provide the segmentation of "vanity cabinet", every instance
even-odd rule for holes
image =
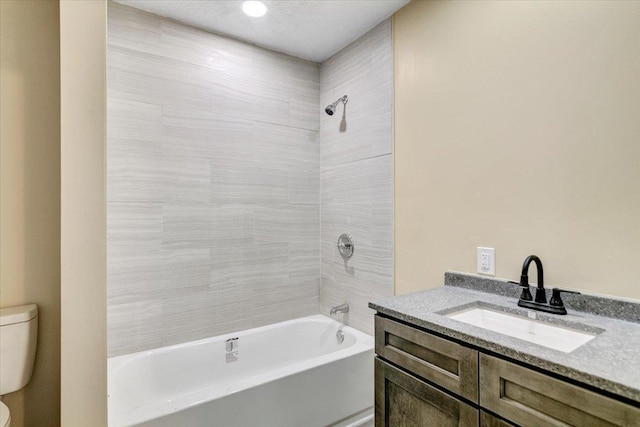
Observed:
[[[480,410],[480,425],[483,427],[511,427],[515,426],[515,425],[492,415],[486,411]]]
[[[375,349],[378,356],[403,368],[429,381],[442,386],[456,394],[478,404],[478,352],[474,350],[450,341],[377,315],[375,321]]]
[[[418,379],[383,361],[375,359],[375,385],[376,391],[375,408],[376,426],[391,426],[414,427],[434,426],[443,427],[477,427],[479,421],[478,416],[479,412],[477,408]]]
[[[640,426],[640,409],[580,387],[498,358],[480,353],[480,405],[521,425],[565,427],[565,425],[610,427],[615,426]]]
[[[484,353],[385,317],[375,315],[375,347],[377,355],[375,363],[375,406],[377,427],[444,426],[459,426],[507,427],[515,425],[540,427],[579,426],[640,426],[640,408],[625,403],[517,364]]]

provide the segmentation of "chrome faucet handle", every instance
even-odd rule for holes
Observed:
[[[564,304],[561,298],[561,293],[580,294],[580,292],[575,291],[571,291],[558,288],[553,288],[552,291],[552,296],[549,302],[550,307],[551,306],[558,307],[564,307]]]

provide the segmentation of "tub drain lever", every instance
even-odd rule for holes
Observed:
[[[230,352],[237,351],[239,346],[239,340],[238,336],[233,338],[227,339],[225,342],[225,346],[226,352]]]
[[[239,357],[239,337],[236,337],[225,340],[225,358],[227,363],[237,361]]]

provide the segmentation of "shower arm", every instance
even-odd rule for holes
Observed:
[[[344,96],[335,101],[334,105],[336,105],[341,101],[344,105],[345,103],[345,106],[348,101],[348,97],[349,96],[345,95]]]

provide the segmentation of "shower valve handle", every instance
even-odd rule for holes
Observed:
[[[352,236],[348,233],[344,233],[339,236],[337,243],[337,247],[338,251],[345,261],[350,258],[351,258],[353,254],[355,249]]]

